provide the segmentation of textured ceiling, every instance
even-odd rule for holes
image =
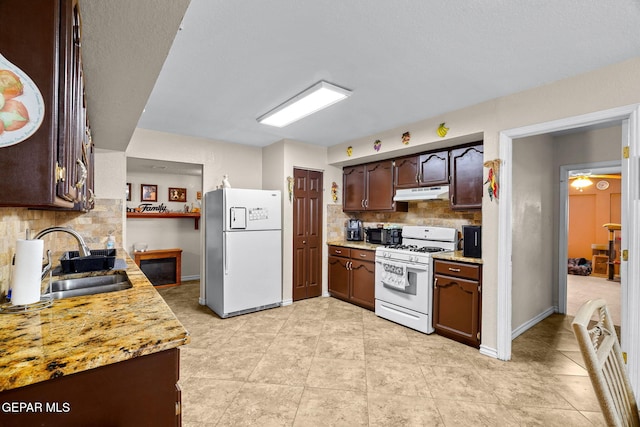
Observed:
[[[425,0],[266,0],[191,0],[164,65],[160,65],[181,20],[187,0],[178,3],[168,0],[116,1],[112,11],[104,0],[80,0],[85,21],[87,90],[92,123],[97,120],[94,136],[98,148],[125,147],[136,125],[142,128],[263,147],[284,138],[329,146],[609,65],[640,55],[640,3],[636,0],[539,0],[443,1]],[[256,118],[322,78],[354,91],[347,100],[281,129],[258,124]],[[103,44],[123,48],[123,52],[109,50],[89,51]],[[126,17],[119,9],[126,8]]]
[[[190,0],[79,0],[82,22],[82,53],[88,114],[94,142],[98,148],[125,151],[167,55]]]

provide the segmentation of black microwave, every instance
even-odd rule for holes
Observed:
[[[393,245],[402,243],[402,230],[398,228],[393,228],[389,229],[383,228],[366,228],[365,230],[366,238],[366,242],[374,244]]]

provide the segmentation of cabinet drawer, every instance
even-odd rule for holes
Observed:
[[[351,258],[355,260],[360,260],[375,261],[375,251],[367,250],[355,249],[351,249]]]
[[[349,248],[344,247],[340,246],[329,246],[329,256],[350,257],[351,255],[351,249]]]
[[[437,260],[434,260],[434,269],[436,274],[439,274],[464,278],[474,280],[480,280],[481,275],[480,272],[481,268],[480,265]]]

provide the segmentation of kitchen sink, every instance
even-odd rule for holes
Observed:
[[[91,295],[110,292],[118,291],[131,288],[132,286],[125,272],[118,272],[120,273],[84,277],[61,279],[52,281],[44,296],[49,296],[54,299],[70,298],[70,297]]]

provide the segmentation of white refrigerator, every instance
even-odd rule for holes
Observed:
[[[206,193],[204,198],[205,232],[205,304],[222,318],[280,306],[282,301],[281,222],[281,191],[224,188]]]

